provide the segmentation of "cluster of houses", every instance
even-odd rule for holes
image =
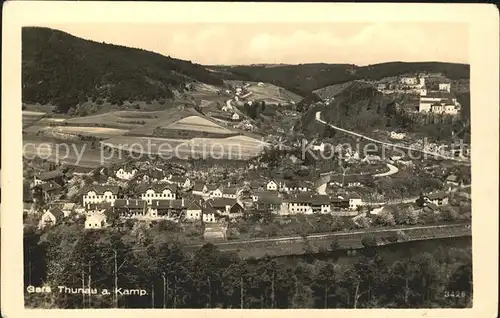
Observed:
[[[435,91],[426,92],[426,94],[420,96],[418,111],[427,113],[444,114],[457,115],[459,110],[460,106],[455,97],[447,90],[449,86],[445,86],[445,90]]]
[[[124,194],[121,188],[115,185],[103,184],[95,184],[85,187],[82,191],[82,207],[75,210],[73,205],[73,210],[64,209],[60,206],[51,205],[50,209],[44,210],[40,223],[40,227],[57,223],[74,211],[86,217],[85,228],[92,229],[105,227],[110,213],[122,219],[170,220],[176,222],[184,221],[189,222],[200,221],[206,224],[221,224],[242,217],[247,213],[273,213],[277,215],[286,215],[324,213],[342,213],[357,214],[357,208],[364,203],[358,194],[352,193],[334,196],[323,195],[317,194],[309,183],[296,181],[260,180],[255,180],[244,185],[233,186],[229,183],[225,186],[211,185],[200,183],[195,183],[187,177],[157,176],[150,174],[148,179],[156,182],[139,183],[132,196]],[[345,185],[354,186],[359,184],[348,179]]]

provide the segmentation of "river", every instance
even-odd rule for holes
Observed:
[[[438,251],[439,249],[462,248],[470,248],[472,245],[472,237],[468,236],[463,237],[458,237],[432,240],[416,241],[387,245],[376,247],[377,253],[385,258],[390,263],[402,259],[407,259],[419,254],[426,252],[432,253]],[[319,253],[311,255],[290,255],[277,257],[276,260],[292,265],[296,265],[299,261],[303,261],[307,259],[328,261],[330,260],[340,264],[352,264],[362,257],[362,250],[357,250],[347,251],[343,250],[337,252]]]

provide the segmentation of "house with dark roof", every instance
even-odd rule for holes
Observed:
[[[197,220],[201,220],[202,216],[202,202],[199,200],[193,200],[188,206],[186,210],[186,220],[193,221]]]
[[[150,169],[152,170],[147,173],[148,179],[149,181],[153,183],[158,183],[167,182],[169,177],[165,171],[157,169]]]
[[[133,218],[146,216],[147,212],[147,200],[131,199],[117,199],[114,203],[113,209],[120,217],[127,218]]]
[[[313,214],[312,203],[313,198],[312,194],[304,193],[299,193],[286,198],[285,197],[285,201],[288,205],[288,213],[293,214]]]
[[[180,188],[184,189],[188,189],[192,187],[192,183],[190,179],[186,177],[178,176],[172,176],[171,178],[167,180],[167,182],[175,184]]]
[[[311,203],[312,211],[315,213],[330,213],[331,211],[330,197],[327,195],[316,195],[311,198]]]
[[[222,189],[222,197],[225,198],[236,199],[237,195],[238,189],[234,187],[226,187]]]
[[[220,213],[224,215],[228,215],[230,211],[230,208],[236,203],[236,199],[222,198],[214,198],[207,201],[206,200],[206,204],[216,209]]]
[[[449,201],[449,196],[446,192],[442,191],[437,192],[428,194],[423,197],[425,203],[424,206],[428,204],[428,203],[432,203],[438,206],[440,206],[447,205]]]
[[[89,204],[105,202],[109,202],[112,206],[114,201],[118,198],[119,190],[120,190],[118,186],[108,185],[90,185],[84,189],[83,202],[83,206],[87,206]]]
[[[446,179],[445,183],[451,186],[458,186],[460,184],[459,179],[456,175],[452,174],[451,173]]]
[[[208,188],[205,184],[199,183],[195,183],[192,190],[192,193],[196,195],[202,196],[208,194]]]
[[[330,204],[332,208],[341,209],[349,209],[349,198],[341,196],[330,197]]]
[[[34,176],[34,185],[40,185],[47,182],[51,181],[56,183],[60,185],[64,185],[64,174],[62,171],[58,170],[52,170],[54,171],[50,171],[39,173],[40,174]]]
[[[185,204],[185,199],[178,199],[174,200],[153,200],[149,209],[151,217],[167,218],[178,219],[183,213],[187,208]]]
[[[220,190],[220,186],[214,185],[208,185],[207,187],[210,198],[222,198],[222,194],[223,195],[221,188]]]
[[[177,199],[178,184],[160,183],[153,184],[141,185],[139,190],[138,190],[141,194],[141,199],[147,201],[150,205],[153,200],[173,200]]]
[[[32,190],[34,192],[32,192],[34,197],[40,198],[45,202],[47,203],[57,199],[61,196],[62,192],[62,188],[59,184],[52,180],[50,180],[41,184],[35,185]]]
[[[287,180],[282,183],[281,190],[283,192],[289,193],[296,192],[306,192],[311,190],[309,186],[304,182],[303,181],[291,180]]]
[[[209,205],[204,205],[206,206],[202,207],[202,221],[205,223],[217,223],[217,221],[220,217],[220,215],[218,211],[216,209]]]

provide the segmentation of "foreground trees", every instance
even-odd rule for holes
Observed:
[[[451,307],[463,307],[468,305],[472,296],[471,249],[458,249],[411,255],[407,258],[389,262],[374,250],[369,237],[365,239],[367,248],[372,251],[351,260],[351,264],[337,263],[334,256],[321,261],[310,257],[308,262],[301,260],[290,263],[281,259],[270,258],[242,260],[234,253],[221,252],[211,243],[189,253],[177,243],[174,235],[155,227],[134,232],[108,229],[96,232],[82,230],[80,225],[69,225],[55,227],[39,234],[35,229],[25,229],[25,286],[51,286],[54,292],[58,287],[104,289],[112,291],[115,287],[144,289],[148,295],[101,295],[63,294],[56,292],[44,294],[26,293],[26,304],[30,307],[55,308],[107,308],[111,307],[128,308],[369,308],[382,307],[409,308],[446,306]],[[460,297],[449,297],[451,292],[458,293]],[[336,248],[336,243],[332,242],[332,254]]]

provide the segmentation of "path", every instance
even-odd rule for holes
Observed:
[[[308,235],[307,238],[310,239],[330,237],[341,236],[347,236],[361,234],[372,233],[376,233],[391,232],[397,230],[413,230],[430,229],[449,228],[453,228],[459,226],[466,226],[466,224],[456,224],[436,225],[408,226],[393,228],[368,229],[360,230],[355,230],[340,232],[334,232]],[[291,236],[275,238],[251,239],[247,240],[232,240],[229,242],[219,242],[215,244],[218,246],[241,244],[262,243],[279,242],[283,242],[297,240],[303,240],[303,236],[296,235],[295,236]],[[203,245],[197,244],[189,247],[197,247]]]
[[[416,148],[393,144],[379,140],[374,139],[364,135],[351,131],[341,128],[332,124],[330,124],[321,119],[321,111],[316,111],[316,121],[324,124],[329,126],[334,129],[349,134],[377,143],[395,148],[398,148],[408,150],[415,151],[429,155],[459,162],[468,162],[468,160],[458,159],[459,158],[450,157],[437,153],[431,152]]]
[[[390,164],[386,164],[389,169],[389,171],[382,173],[373,175],[373,177],[380,177],[389,176],[397,173],[400,170],[395,166]]]

